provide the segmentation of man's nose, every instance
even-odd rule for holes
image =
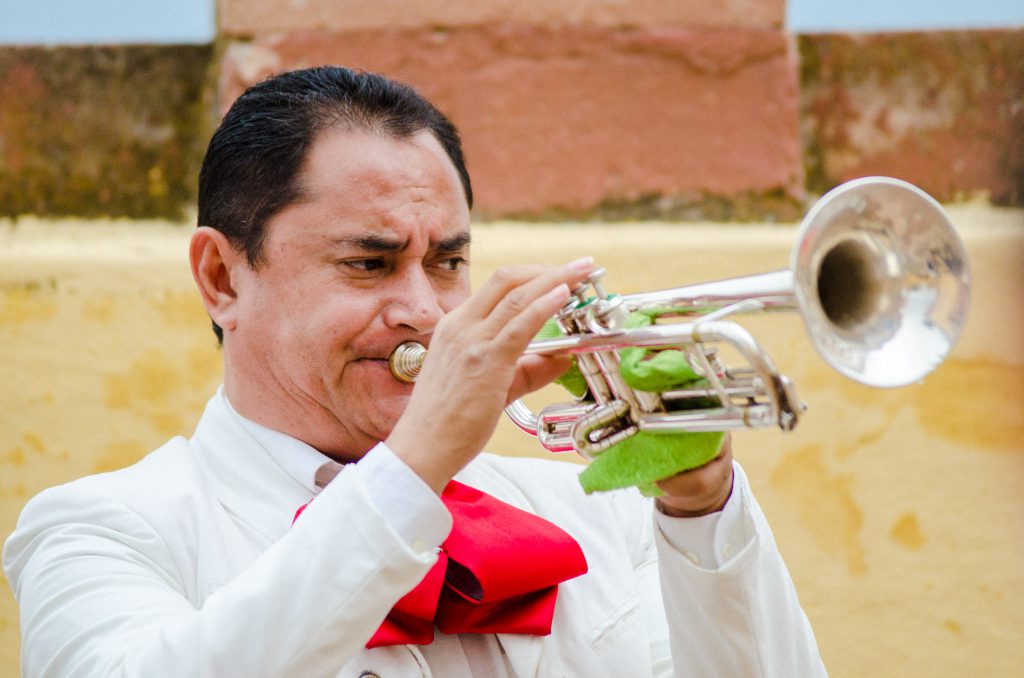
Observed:
[[[444,314],[439,302],[437,293],[426,271],[418,267],[411,267],[395,282],[390,299],[383,313],[385,323],[390,327],[408,329],[420,334],[430,333]]]

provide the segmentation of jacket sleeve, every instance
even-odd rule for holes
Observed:
[[[22,665],[23,676],[236,676],[333,675],[345,661],[363,648],[395,601],[419,582],[436,559],[435,549],[414,550],[388,525],[367,494],[357,470],[346,470],[317,497],[290,531],[233,580],[208,596],[199,610],[186,597],[187,585],[159,533],[132,509],[86,485],[72,484],[44,492],[28,504],[4,550],[4,568],[20,607],[23,642]]]
[[[713,548],[718,561],[701,568],[692,553],[679,548],[678,540],[668,540],[665,533],[671,521],[684,520],[656,514],[654,531],[659,564],[661,592],[670,631],[671,652],[676,676],[810,677],[826,675],[811,627],[799,603],[795,589],[764,516],[750,490],[746,476],[739,465],[735,464],[734,487],[726,510],[732,515],[724,516],[715,529]]]

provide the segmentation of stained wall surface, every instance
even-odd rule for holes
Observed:
[[[965,334],[949,360],[921,384],[893,391],[868,390],[833,373],[814,353],[796,316],[759,317],[745,322],[794,381],[810,409],[794,433],[765,430],[738,434],[735,447],[777,535],[832,676],[912,676],[1012,675],[1024,660],[1018,629],[1024,628],[1024,373],[1024,211],[963,204],[951,212],[968,246],[974,272],[974,300]],[[220,357],[186,268],[187,225],[134,222],[58,222],[25,219],[0,227],[0,534],[8,535],[25,500],[47,486],[129,464],[173,435],[188,435],[220,378]],[[517,262],[564,261],[588,251],[609,270],[605,280],[611,291],[636,292],[785,267],[795,231],[793,225],[497,223],[476,225],[472,275],[477,285],[498,265]],[[0,675],[17,675],[18,625],[16,605],[0,583]],[[503,421],[489,448],[507,454],[544,456],[535,442]],[[533,406],[565,397],[554,388],[531,399]]]
[[[379,72],[417,87],[460,126],[476,188],[476,214],[480,218],[789,220],[799,218],[805,199],[857,175],[886,174],[910,180],[944,201],[984,196],[1001,205],[1024,205],[1024,28],[861,35],[797,35],[783,26],[785,3],[780,0],[737,0],[729,3],[580,0],[549,2],[345,2],[274,0],[221,0],[219,34],[214,45],[0,46],[0,216],[36,215],[178,219],[195,204],[195,174],[214,123],[244,88],[282,70],[330,63]]]
[[[786,266],[796,221],[813,196],[854,175],[887,174],[911,180],[948,202],[968,244],[974,268],[975,298],[965,335],[950,360],[920,385],[894,391],[873,391],[836,376],[815,356],[796,318],[758,318],[747,321],[811,407],[797,431],[737,434],[736,447],[777,534],[833,676],[909,676],[1012,675],[1024,661],[1024,510],[1024,211],[987,207],[976,200],[1020,208],[1024,201],[1024,29],[859,35],[796,35],[785,26],[786,0],[679,0],[424,1],[218,0],[218,33],[212,46],[9,47],[0,49],[0,215],[19,219],[0,224],[0,535],[8,534],[24,501],[46,486],[129,464],[173,435],[188,435],[221,376],[220,357],[184,264],[190,226],[167,222],[40,220],[21,215],[179,219],[195,206],[196,168],[215,121],[242,89],[274,71],[329,62],[377,71],[415,85],[452,116],[462,131],[477,192],[477,220],[518,218],[537,223],[477,223],[474,280],[503,263],[569,260],[589,250],[607,268],[608,289],[630,293]],[[17,609],[0,583],[0,676],[17,675]],[[506,454],[543,455],[535,443],[502,421],[490,447]],[[555,389],[533,402],[563,398]]]

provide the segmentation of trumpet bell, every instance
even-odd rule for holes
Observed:
[[[869,177],[840,185],[815,204],[804,219],[791,259],[794,293],[810,339],[825,361],[845,376],[874,387],[898,387],[919,381],[946,358],[965,323],[969,300],[970,276],[966,252],[944,210],[935,200],[911,184],[893,178]]]

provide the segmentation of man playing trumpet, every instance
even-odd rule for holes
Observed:
[[[564,676],[811,676],[825,673],[813,636],[765,520],[727,443],[713,462],[659,482],[664,494],[652,503],[631,490],[584,496],[576,482],[577,465],[480,455],[505,404],[564,373],[568,358],[521,355],[532,337],[594,268],[589,257],[561,266],[521,266],[500,270],[473,295],[468,288],[471,188],[455,127],[414,91],[375,75],[328,67],[279,75],[248,90],[231,108],[210,143],[200,177],[199,225],[190,248],[192,273],[224,349],[224,385],[210,401],[192,439],[174,439],[132,467],[47,490],[28,505],[4,550],[4,567],[21,607],[24,675],[71,676]],[[391,376],[387,357],[405,341],[417,341],[431,350],[414,387]]]

